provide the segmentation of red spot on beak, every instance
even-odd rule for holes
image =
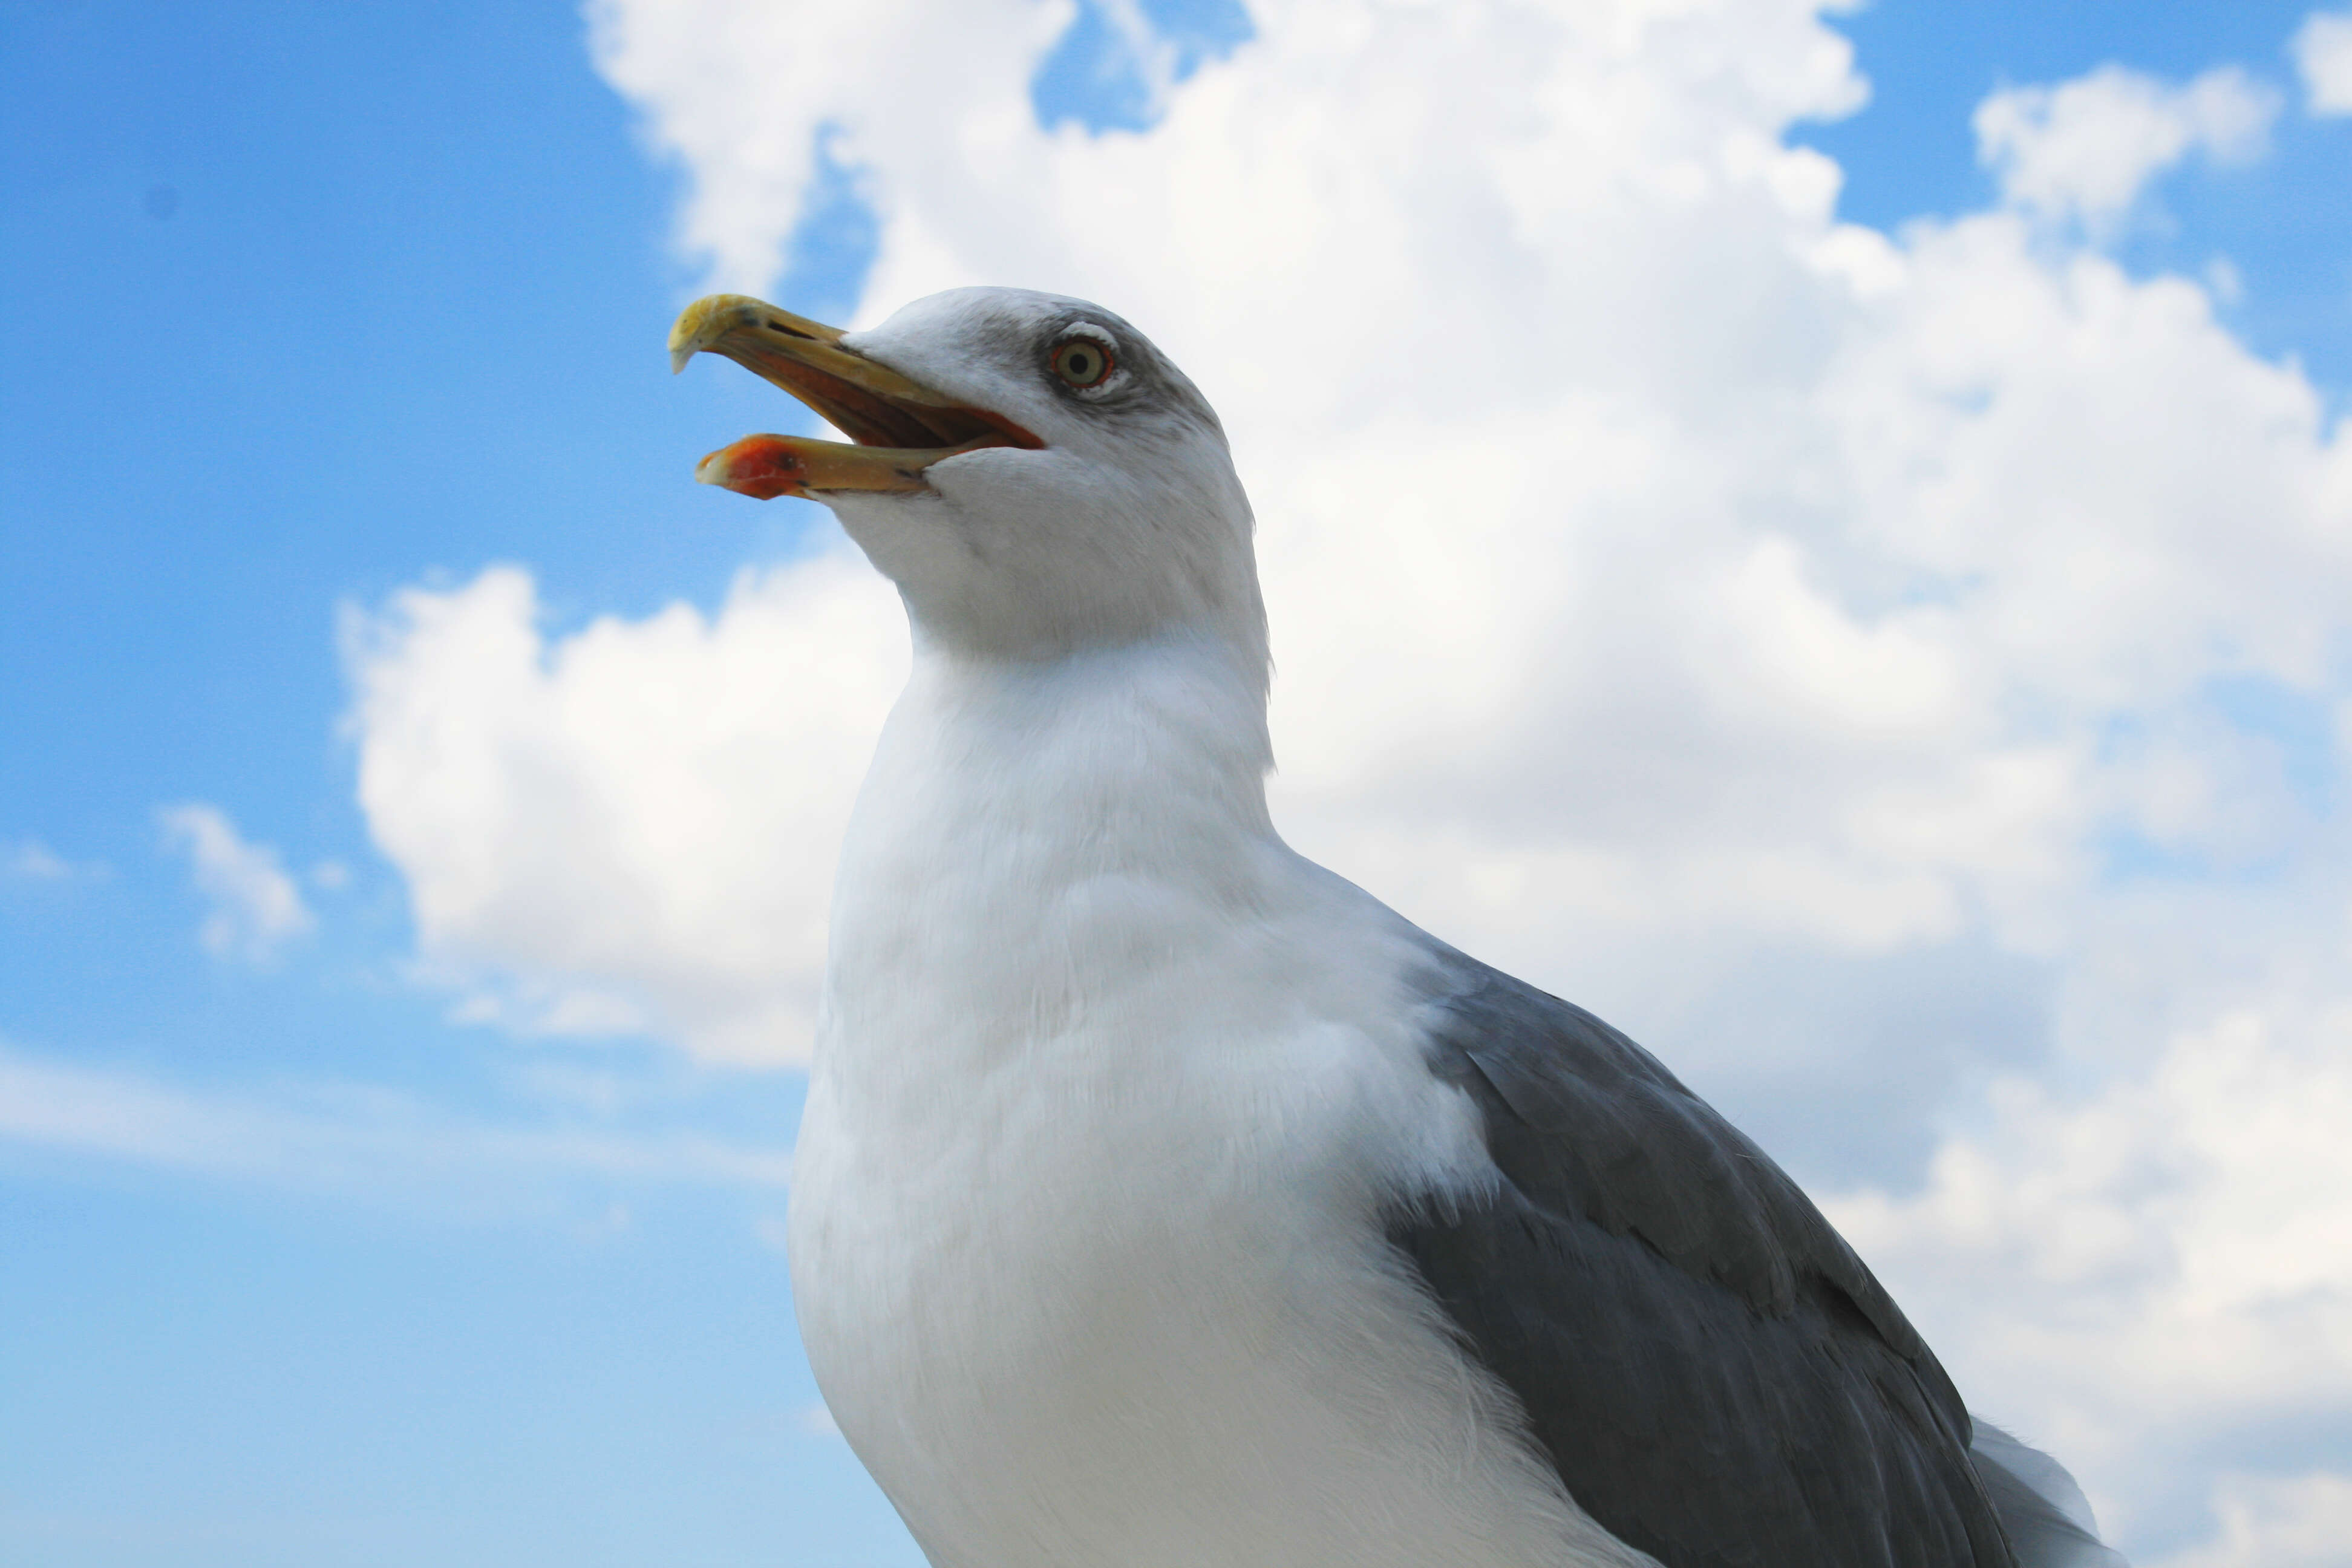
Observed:
[[[783,438],[771,435],[748,436],[707,456],[696,468],[696,480],[760,500],[804,495],[807,474],[803,458]]]

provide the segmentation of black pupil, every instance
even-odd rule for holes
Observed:
[[[1084,349],[1074,349],[1066,353],[1065,361],[1066,372],[1071,378],[1082,382],[1093,379],[1098,368],[1093,352]]]

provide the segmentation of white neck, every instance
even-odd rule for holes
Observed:
[[[828,1034],[907,1038],[913,1034],[996,1051],[1132,982],[1138,968],[1182,958],[1186,945],[1262,898],[1272,863],[1287,859],[1267,816],[1263,778],[1270,765],[1262,668],[1219,638],[1182,637],[1092,650],[1049,662],[981,660],[919,638],[912,675],[887,723],[846,836],[834,909],[827,985]],[[921,1022],[906,1016],[917,994],[937,1016]],[[1062,956],[1042,977],[1035,954]]]

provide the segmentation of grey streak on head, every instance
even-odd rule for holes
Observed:
[[[1147,335],[1118,313],[1089,301],[1033,290],[1003,288],[968,288],[949,290],[911,302],[879,325],[845,336],[844,345],[908,374],[1018,419],[1021,408],[1060,426],[1064,438],[1087,430],[1123,440],[1190,436],[1225,444],[1223,424],[1201,389]],[[1064,383],[1050,368],[1055,350],[1079,335],[1102,342],[1110,351],[1116,369],[1103,387],[1084,391]],[[1040,428],[1035,432],[1052,444],[1055,433]]]
[[[999,415],[1039,437],[1041,449],[993,447],[936,462],[924,473],[932,493],[916,496],[844,495],[827,500],[870,559],[900,586],[921,639],[992,658],[1053,658],[1084,647],[1176,637],[1207,639],[1229,650],[1262,689],[1266,662],[1265,623],[1251,541],[1253,521],[1217,416],[1199,389],[1148,337],[1118,314],[1087,301],[1017,289],[962,289],[916,300],[877,327],[845,336],[843,345],[969,405]],[[1073,387],[1053,369],[1056,348],[1081,338],[1105,348],[1114,367],[1098,387]]]
[[[1082,392],[1048,373],[1041,378],[1049,390],[1073,408],[1104,423],[1133,433],[1143,425],[1172,416],[1193,424],[1223,439],[1222,422],[1197,386],[1148,337],[1118,315],[1089,303],[1046,295],[1029,295],[1038,304],[1051,307],[1047,315],[1032,324],[1028,334],[1031,363],[1046,366],[1060,345],[1080,336],[1106,341],[1116,363],[1111,381],[1097,393]]]

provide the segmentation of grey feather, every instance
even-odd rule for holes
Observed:
[[[2129,1568],[2124,1557],[2098,1541],[2095,1521],[2088,1501],[2070,1474],[2056,1460],[1979,1418],[1974,1427],[1970,1456],[2003,1522],[2021,1568]]]
[[[1517,1397],[1531,1436],[1580,1505],[1607,1529],[1671,1568],[2016,1568],[1994,1501],[1969,1457],[1971,1420],[1940,1364],[1858,1258],[1780,1168],[1637,1045],[1593,1016],[1435,943],[1428,990],[1431,1065],[1478,1108],[1498,1181],[1484,1194],[1398,1194],[1389,1233],[1477,1359]]]

